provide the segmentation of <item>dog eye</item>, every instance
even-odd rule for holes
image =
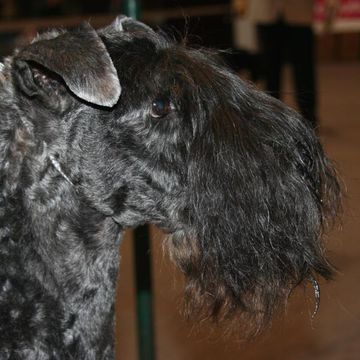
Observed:
[[[150,115],[154,118],[161,118],[167,115],[172,111],[174,107],[172,103],[169,99],[163,98],[158,98],[154,100],[153,99],[151,106],[151,110]]]

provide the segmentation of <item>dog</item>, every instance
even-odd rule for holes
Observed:
[[[282,308],[293,288],[301,283],[316,283],[317,278],[332,278],[333,268],[327,259],[321,236],[334,220],[339,208],[340,186],[332,163],[326,156],[313,129],[302,117],[279,101],[254,88],[225,67],[213,51],[201,49],[192,49],[176,43],[142,23],[120,15],[111,25],[96,31],[87,23],[74,30],[52,30],[37,36],[32,43],[14,52],[1,66],[0,179],[1,183],[0,272],[0,359],[113,359],[113,332],[115,288],[119,264],[118,249],[124,229],[152,223],[168,233],[165,246],[171,258],[184,275],[186,282],[184,296],[186,313],[220,322],[238,318],[253,334],[265,328],[277,310]]]

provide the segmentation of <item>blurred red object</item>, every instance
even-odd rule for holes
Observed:
[[[337,9],[337,13],[336,15],[337,19],[341,20],[350,19],[348,20],[359,19],[360,21],[360,0],[339,0],[333,2],[334,4],[338,3]],[[316,21],[326,21],[327,15],[329,0],[315,0],[315,8],[314,17]]]

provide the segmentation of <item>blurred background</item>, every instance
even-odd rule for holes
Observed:
[[[207,324],[195,324],[184,320],[181,314],[183,279],[162,252],[163,234],[151,227],[147,245],[147,229],[142,229],[134,242],[132,231],[127,233],[121,247],[122,259],[118,287],[116,333],[117,360],[153,359],[166,360],[316,360],[360,360],[360,144],[360,0],[232,0],[140,0],[68,0],[0,0],[0,54],[2,58],[12,52],[14,48],[28,42],[39,31],[52,27],[73,27],[87,19],[95,28],[108,24],[118,13],[125,12],[169,33],[176,39],[186,39],[190,46],[204,46],[220,49],[225,61],[242,77],[254,82],[257,86],[298,109],[315,128],[330,157],[335,161],[343,182],[345,191],[344,216],[342,224],[326,238],[330,258],[339,270],[335,281],[321,284],[321,308],[314,320],[311,316],[314,308],[312,289],[296,291],[290,301],[286,314],[275,321],[267,333],[250,343],[244,343],[235,338],[225,338],[222,331]],[[139,305],[139,294],[145,294],[145,306]],[[135,243],[140,243],[143,249],[135,249]],[[141,264],[135,271],[136,257]]]

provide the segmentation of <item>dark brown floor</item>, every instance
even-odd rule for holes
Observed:
[[[345,215],[342,229],[335,232],[327,239],[330,255],[339,270],[336,281],[322,285],[321,309],[315,320],[311,322],[311,291],[306,298],[300,290],[291,301],[286,315],[277,321],[265,336],[250,344],[238,344],[233,340],[225,339],[216,331],[209,337],[210,330],[206,327],[200,327],[200,331],[195,331],[192,326],[184,321],[178,312],[181,295],[181,278],[161,252],[161,234],[154,229],[153,238],[156,348],[158,360],[331,360],[360,360],[360,243],[359,239],[360,225],[360,63],[339,65],[322,65],[319,69],[319,83],[320,111],[322,128],[321,137],[329,154],[336,162],[347,190],[347,198],[345,206]],[[137,360],[135,320],[132,249],[131,241],[129,235],[122,244],[122,260],[118,296],[117,337],[118,360]],[[286,101],[291,102],[291,94]]]

